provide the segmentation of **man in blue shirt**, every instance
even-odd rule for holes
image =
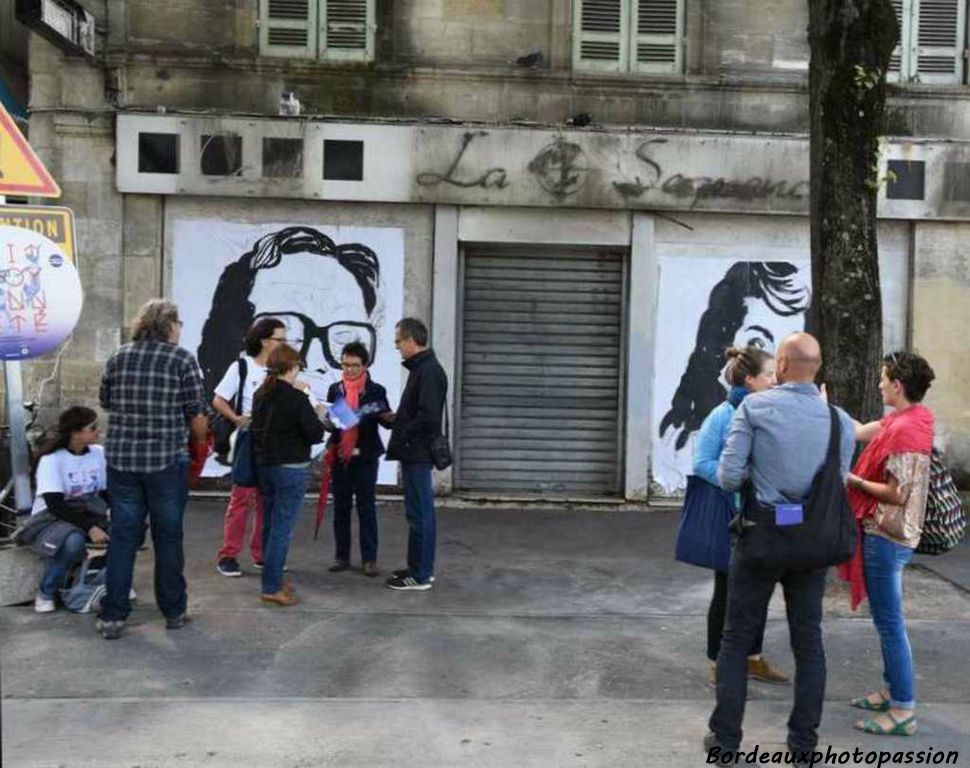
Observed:
[[[822,606],[827,569],[800,571],[766,567],[745,561],[742,548],[736,548],[731,565],[727,624],[717,661],[717,704],[709,722],[711,732],[705,740],[705,747],[737,752],[742,738],[742,723],[747,691],[747,654],[765,614],[776,583],[781,581],[786,603],[792,649],[796,664],[795,702],[788,724],[788,746],[796,753],[814,750],[823,706],[826,672],[821,630]],[[750,478],[759,502],[770,506],[805,500],[814,478],[825,462],[831,427],[830,411],[814,382],[822,360],[818,341],[808,333],[796,333],[786,338],[777,353],[778,388],[747,396],[736,411],[718,467],[718,481],[725,490],[736,491]],[[848,474],[854,446],[854,424],[848,415],[837,409],[841,424],[840,467],[843,478]]]

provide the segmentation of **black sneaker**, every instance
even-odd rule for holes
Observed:
[[[192,620],[185,612],[175,617],[166,617],[165,625],[167,630],[175,630],[183,628],[183,627]]]
[[[258,571],[262,571],[264,567],[263,561],[253,561],[253,566],[254,570]],[[288,566],[284,565],[283,572],[289,572]]]
[[[122,635],[125,624],[125,622],[120,620],[109,620],[107,621],[98,619],[96,623],[96,630],[102,639],[109,640],[119,639]]]
[[[328,571],[332,573],[336,573],[345,571],[350,570],[350,564],[348,561],[336,559],[333,563],[329,566]]]
[[[419,582],[409,575],[401,577],[399,576],[393,576],[387,579],[385,583],[388,588],[401,591],[425,591],[431,589],[432,585],[431,580],[424,582]]]
[[[398,578],[402,579],[410,576],[410,570],[407,568],[392,571],[392,578]],[[429,583],[434,583],[436,578],[432,575],[429,579]]]
[[[734,752],[723,747],[719,742],[714,732],[708,732],[703,741],[703,747],[708,756],[708,762],[720,763],[724,755],[733,756]],[[733,763],[733,759],[728,761]],[[712,760],[712,755],[715,759]]]
[[[242,577],[242,572],[236,559],[227,557],[219,560],[216,567],[217,572],[226,577]]]

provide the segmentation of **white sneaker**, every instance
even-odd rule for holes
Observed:
[[[54,612],[56,609],[56,605],[54,599],[49,599],[38,593],[35,598],[34,607],[35,612],[40,613],[45,613]]]
[[[134,601],[138,600],[138,596],[134,588],[132,587],[129,592],[129,600]]]

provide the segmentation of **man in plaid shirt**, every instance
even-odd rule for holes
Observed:
[[[174,303],[157,298],[143,305],[135,322],[132,342],[119,348],[107,362],[100,387],[100,405],[110,413],[105,450],[108,467],[108,490],[112,506],[112,521],[107,558],[106,590],[96,628],[104,639],[119,638],[131,609],[129,597],[136,554],[141,541],[147,515],[150,519],[155,556],[155,598],[170,630],[183,627],[188,618],[183,546],[183,515],[187,500],[189,475],[197,477],[207,452],[207,415],[203,381],[196,357],[178,345],[182,325]]]

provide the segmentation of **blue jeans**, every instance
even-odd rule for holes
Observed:
[[[111,505],[111,523],[107,557],[106,592],[99,615],[102,620],[125,620],[131,611],[129,596],[137,551],[143,540],[145,521],[149,517],[155,558],[154,588],[157,605],[165,618],[175,618],[186,612],[187,604],[186,582],[184,577],[183,518],[188,496],[187,459],[180,458],[167,468],[157,472],[144,473],[120,471],[109,466],[107,480]]]
[[[405,511],[409,527],[407,562],[411,577],[421,583],[427,582],[433,574],[434,570],[436,527],[431,463],[401,463],[404,488]]]
[[[283,583],[283,571],[298,514],[306,493],[310,472],[309,468],[294,468],[264,465],[259,468],[258,475],[264,508],[263,527],[263,564],[261,593],[272,594],[281,591]]]
[[[376,488],[379,462],[377,458],[365,459],[358,457],[345,464],[338,462],[333,469],[333,523],[336,547],[335,559],[345,562],[350,562],[351,536],[351,516],[355,496],[359,521],[359,539],[362,562],[373,562],[377,560],[378,532],[376,509]]]
[[[884,680],[891,696],[891,706],[900,709],[913,709],[915,705],[914,675],[911,649],[906,629],[903,611],[903,568],[913,557],[913,550],[880,536],[866,534],[863,543],[863,557],[865,581],[872,617],[880,637],[884,668]]]
[[[86,548],[86,535],[79,529],[68,534],[50,560],[41,579],[39,591],[42,596],[47,599],[55,599],[58,590],[64,586],[65,579],[71,568],[83,558]]]

